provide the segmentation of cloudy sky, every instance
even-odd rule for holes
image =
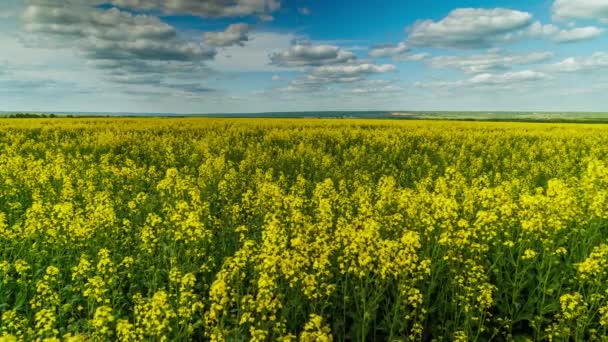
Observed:
[[[608,111],[608,14],[608,0],[533,0],[525,1],[471,0],[383,1],[323,0],[0,0],[0,111],[172,112],[185,113],[337,110],[463,110]]]

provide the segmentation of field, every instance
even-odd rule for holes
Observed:
[[[77,119],[0,119],[0,341],[187,341],[191,340],[236,341],[403,341],[444,341],[607,340],[608,332],[608,125],[537,123],[291,119]]]
[[[191,114],[163,113],[150,114],[146,113],[97,113],[93,112],[84,114],[80,113],[13,113],[0,111],[0,118],[60,117],[77,117],[81,118],[90,117],[129,117],[133,118],[156,117],[171,117],[175,118],[184,117],[231,118],[247,118],[252,119],[256,118],[305,119],[380,119],[403,120],[450,120],[463,121],[528,122],[573,123],[608,123],[608,113],[602,112],[543,112],[471,111],[351,111],[277,112],[247,113],[209,113],[205,114],[195,113]]]

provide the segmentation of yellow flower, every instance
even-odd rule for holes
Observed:
[[[537,254],[534,250],[530,249],[526,249],[522,257],[523,260],[529,260],[535,258]]]
[[[304,329],[300,337],[300,341],[307,342],[329,342],[333,340],[330,329],[323,323],[323,319],[320,315],[312,314],[309,318],[308,322],[305,324]]]
[[[2,334],[4,335],[0,335],[0,342],[17,342],[17,338],[15,336],[6,334]]]
[[[26,276],[31,267],[28,264],[28,263],[21,259],[17,260],[16,260],[14,264],[15,270],[18,274],[22,276]]]
[[[112,328],[111,326],[115,319],[112,313],[112,308],[107,306],[101,306],[96,309],[91,324],[95,329],[94,335],[101,337],[99,338],[106,337],[112,335]]]
[[[581,317],[585,312],[587,308],[587,304],[580,293],[576,292],[570,294],[565,294],[560,297],[560,301],[562,313],[564,317],[569,320],[575,319]]]

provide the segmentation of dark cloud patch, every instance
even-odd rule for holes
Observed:
[[[213,58],[214,51],[197,43],[184,41],[178,38],[175,29],[156,17],[145,15],[136,15],[121,11],[115,8],[104,10],[83,6],[61,6],[41,0],[35,0],[26,9],[23,15],[23,20],[27,31],[38,34],[54,36],[58,39],[70,39],[75,47],[82,48],[92,59],[130,59],[187,61],[198,60],[207,60]]]
[[[171,84],[164,84],[164,86],[170,89],[174,89],[188,93],[193,94],[200,94],[216,92],[217,90],[203,85],[198,83],[175,83]]]
[[[122,61],[111,60],[98,60],[93,62],[96,68],[104,70],[107,78],[114,83],[125,85],[140,86],[156,86],[170,91],[175,90],[181,93],[193,94],[200,93],[208,93],[214,90],[205,84],[210,75],[216,73],[204,65],[196,63],[152,62],[148,61],[144,62],[131,60],[127,62]],[[171,79],[166,76],[171,74]]]
[[[390,64],[377,65],[370,63],[357,62],[352,64],[322,66],[314,68],[306,75],[291,81],[288,86],[281,88],[282,91],[297,92],[316,92],[326,90],[332,85],[348,85],[354,87],[370,81],[366,78],[376,74],[382,74],[395,71],[396,67]]]
[[[141,40],[133,41],[115,41],[98,40],[87,42],[85,54],[89,59],[112,60],[117,60],[162,61],[186,62],[212,60],[216,53],[213,49],[205,49],[193,43],[186,43],[173,45],[161,42]]]
[[[184,14],[205,17],[241,17],[255,15],[266,17],[281,7],[281,0],[173,0],[169,1],[165,0],[107,0],[113,4],[120,7],[138,10],[146,10],[150,11],[157,10],[167,14]]]
[[[215,58],[216,50],[197,41],[181,39],[174,28],[153,15],[135,14],[114,8],[102,9],[92,6],[96,1],[80,1],[70,0],[63,2],[52,0],[30,0],[22,16],[25,29],[31,34],[49,39],[51,45],[61,48],[69,47],[80,51],[93,67],[103,71],[109,81],[124,84],[157,86],[170,88],[172,79],[182,77],[204,79],[209,70],[204,63]]]

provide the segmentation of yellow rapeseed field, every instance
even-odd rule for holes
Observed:
[[[213,119],[98,119],[0,119],[0,341],[346,341],[443,341],[608,340],[608,125],[412,121]]]

